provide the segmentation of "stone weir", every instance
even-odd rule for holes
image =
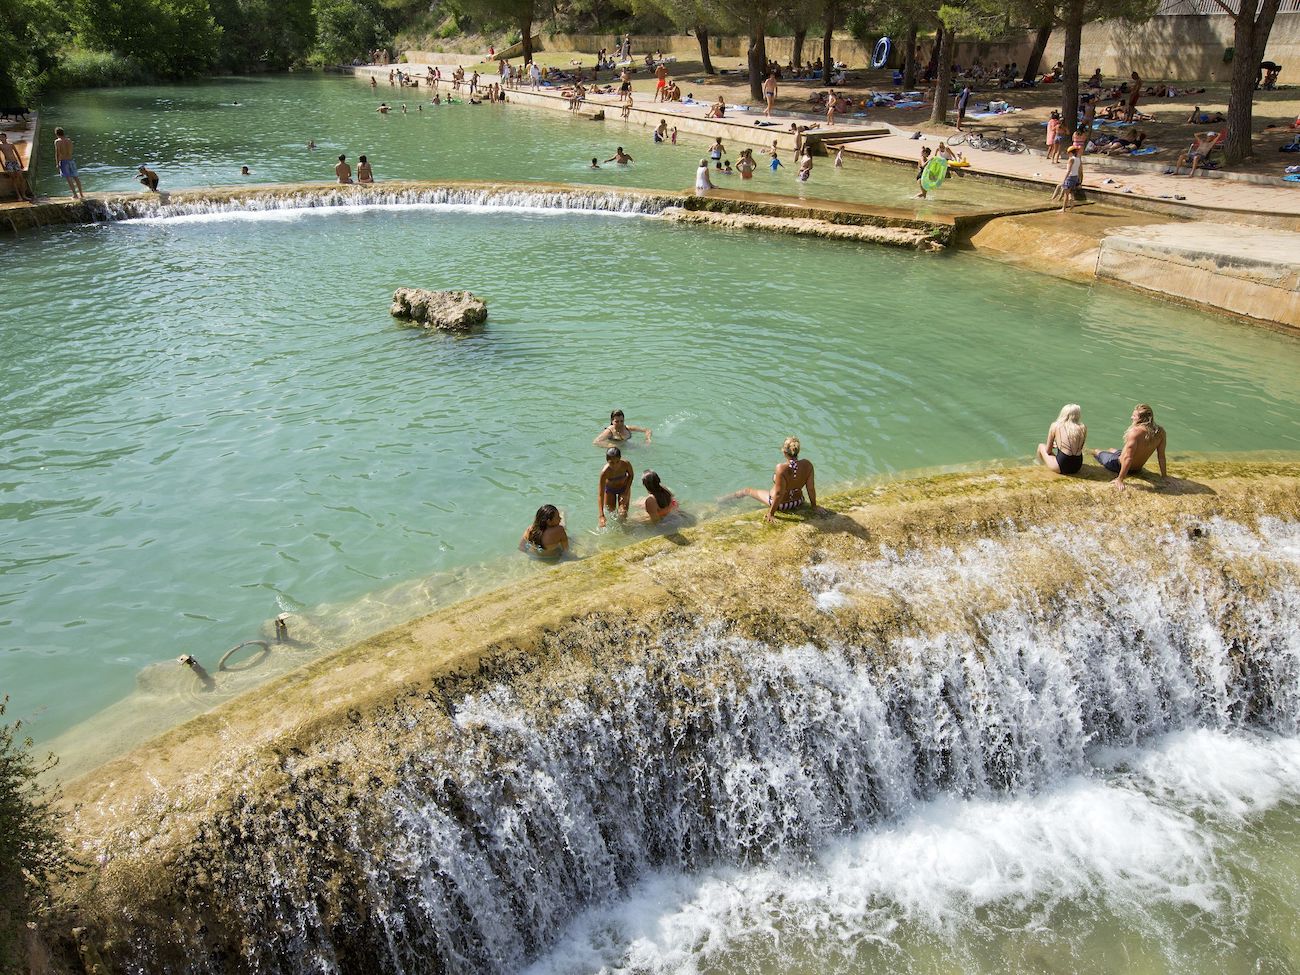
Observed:
[[[773,195],[716,190],[701,198],[690,192],[590,185],[509,181],[448,180],[444,181],[390,181],[366,186],[310,183],[182,190],[163,194],[93,194],[83,201],[62,200],[0,210],[0,224],[8,223],[15,232],[59,224],[77,224],[141,218],[249,211],[359,206],[397,206],[414,204],[557,211],[603,211],[715,225],[857,240],[922,250],[941,250],[953,238],[956,219],[950,216],[921,216],[909,210],[824,200],[801,200]]]
[[[835,497],[821,516],[782,515],[774,528],[754,512],[539,571],[535,578],[388,631],[230,702],[68,786],[72,839],[89,869],[67,890],[64,920],[42,933],[58,966],[106,973],[513,972],[545,954],[582,910],[611,902],[654,871],[752,864],[814,851],[848,832],[872,828],[937,795],[988,796],[1036,790],[1064,776],[1089,773],[1092,747],[1136,743],[1185,727],[1300,729],[1300,463],[1204,463],[1179,464],[1178,477],[1116,493],[1102,477],[1057,478],[1038,468],[954,474],[882,484]]]

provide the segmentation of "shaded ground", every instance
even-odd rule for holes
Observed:
[[[1108,126],[1102,130],[1112,134],[1140,129],[1148,134],[1147,144],[1160,151],[1136,159],[1141,162],[1170,164],[1192,142],[1194,132],[1223,128],[1226,123],[1188,123],[1193,107],[1210,114],[1227,111],[1228,84],[1223,82],[1188,82],[1178,87],[1206,90],[1169,99],[1145,95],[1138,108],[1155,118],[1127,130]],[[1277,149],[1291,139],[1292,124],[1300,114],[1300,86],[1285,86],[1277,90],[1256,92],[1254,119],[1256,157],[1232,171],[1279,176],[1287,165],[1300,164],[1300,153],[1282,154]],[[1045,131],[1043,124],[1060,100],[1060,86],[1050,85],[1034,89],[999,90],[992,88],[977,89],[972,104],[998,97],[1021,111],[985,120],[968,118],[967,130],[1004,131],[1038,149],[1044,145]],[[670,76],[676,78],[684,93],[693,93],[696,99],[713,102],[721,94],[728,103],[752,104],[743,60],[732,58],[713,58],[713,66],[721,73],[706,77],[699,60],[679,60],[670,66]],[[929,126],[930,92],[924,92],[927,104],[913,109],[871,109],[854,121],[881,121],[899,126],[937,132],[955,132],[953,125]],[[894,92],[891,70],[852,69],[847,84],[837,88],[859,101],[871,92]],[[822,112],[811,105],[808,97],[826,86],[809,81],[782,81],[777,106],[780,110],[822,116]],[[539,64],[576,71],[575,61],[589,73],[596,58],[592,52],[548,51],[537,54]],[[652,95],[655,85],[653,75],[642,66],[633,76],[633,91]],[[494,75],[497,65],[485,62],[465,69]],[[601,72],[601,81],[611,80],[611,72]],[[819,50],[810,50],[805,57],[819,57]],[[1160,79],[1148,79],[1149,83],[1160,84]]]

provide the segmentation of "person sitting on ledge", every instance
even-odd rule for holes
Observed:
[[[1068,404],[1062,407],[1057,419],[1050,425],[1046,443],[1040,443],[1037,447],[1037,459],[1054,472],[1067,475],[1076,473],[1081,469],[1083,461],[1083,451],[1087,430],[1086,425],[1081,423],[1081,407],[1076,404]]]
[[[158,192],[159,178],[156,172],[149,169],[141,164],[138,168],[139,179],[137,180],[151,192]]]
[[[767,490],[746,488],[729,495],[726,499],[752,498],[768,506],[766,522],[773,522],[776,511],[792,511],[805,505],[804,489],[807,489],[807,502],[811,513],[818,513],[813,466],[810,461],[798,459],[801,445],[797,438],[789,437],[784,441],[782,449],[785,459],[775,466],[772,489]]]
[[[1123,447],[1117,450],[1093,451],[1094,458],[1106,469],[1118,475],[1113,485],[1122,491],[1125,487],[1125,478],[1132,474],[1140,472],[1153,453],[1157,454],[1161,479],[1167,476],[1166,457],[1167,432],[1155,423],[1152,407],[1146,404],[1137,404],[1131,416],[1131,425],[1126,432]]]
[[[533,523],[524,533],[519,544],[520,550],[540,558],[558,558],[568,550],[569,542],[561,513],[554,505],[546,504],[538,509]]]
[[[340,154],[338,158],[338,162],[335,169],[338,184],[353,184],[351,167],[346,162],[346,155]]]

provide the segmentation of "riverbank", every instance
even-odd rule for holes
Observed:
[[[1133,662],[1169,648],[1173,656],[1145,673],[1164,674],[1186,655],[1187,673],[1227,674],[1236,705],[1199,714],[1196,693],[1173,698],[1151,721],[1245,724],[1294,721],[1289,697],[1253,698],[1249,689],[1275,686],[1262,671],[1287,660],[1276,629],[1255,629],[1258,611],[1300,586],[1294,566],[1265,559],[1254,532],[1293,532],[1300,515],[1295,463],[1222,463],[1209,460],[1177,464],[1167,481],[1139,478],[1122,495],[1092,466],[1083,478],[1058,478],[1038,467],[957,474],[879,484],[828,499],[825,516],[783,515],[772,529],[758,512],[714,522],[557,567],[529,583],[477,597],[319,660],[179,728],[67,787],[73,841],[94,868],[70,892],[84,941],[112,967],[254,970],[263,956],[307,962],[319,952],[372,964],[385,957],[383,916],[404,917],[399,943],[453,954],[488,906],[474,903],[448,916],[393,899],[402,840],[416,825],[393,822],[410,797],[446,814],[449,831],[519,815],[535,846],[545,810],[515,807],[541,748],[507,712],[516,707],[543,725],[575,719],[592,791],[585,799],[567,793],[569,817],[605,816],[598,806],[623,791],[623,771],[654,775],[635,787],[651,821],[658,795],[671,802],[679,765],[694,767],[709,780],[735,772],[710,760],[718,736],[737,734],[748,722],[739,700],[720,713],[709,702],[732,701],[726,670],[685,664],[708,646],[744,645],[747,660],[798,650],[844,653],[882,683],[913,643],[961,647],[971,638],[990,661],[999,653],[994,619],[1019,607],[1046,607],[1032,628],[1039,639],[1083,615]],[[533,931],[519,956],[490,955],[492,967],[533,957],[588,898],[611,896],[640,874],[630,866],[592,891],[570,891],[548,849],[527,862],[566,891],[566,910]],[[627,751],[605,753],[598,712],[618,694],[609,682],[638,674],[663,691],[649,696],[642,730],[624,728]],[[498,873],[522,851],[509,843],[477,868],[504,885],[523,881]],[[1009,743],[1002,755],[1022,770],[990,787],[1014,791],[1036,760]],[[1129,595],[1163,593],[1156,616],[1130,620]],[[1106,716],[1088,710],[1083,734],[1105,745]],[[1202,605],[1219,641],[1190,640],[1207,622],[1179,615]],[[702,831],[699,859],[738,855],[721,835],[716,853]],[[951,673],[943,699],[954,707],[962,679],[936,662],[934,673]],[[641,706],[631,684],[621,693],[624,715]],[[535,923],[529,911],[501,916],[510,926]],[[479,789],[491,783],[500,807],[486,808]],[[489,937],[474,951],[514,951]],[[440,898],[441,881],[425,890],[426,908]],[[66,929],[46,936],[75,952]],[[900,572],[900,589],[873,591]],[[854,573],[883,559],[862,583]],[[650,858],[676,864],[680,850]],[[1068,552],[1049,541],[1072,538]]]

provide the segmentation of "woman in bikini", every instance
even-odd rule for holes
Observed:
[[[520,550],[537,557],[548,558],[557,558],[568,550],[568,539],[561,514],[555,506],[546,503],[537,510],[533,524],[524,532],[519,544]]]
[[[810,461],[798,459],[801,445],[797,438],[789,437],[784,441],[782,450],[786,459],[775,466],[772,489],[767,490],[748,488],[735,492],[730,498],[750,497],[768,506],[767,521],[772,522],[777,511],[790,511],[801,507],[805,504],[804,490],[807,489],[807,501],[811,513],[817,513],[816,496],[813,465]]]
[[[1087,429],[1081,422],[1081,407],[1076,404],[1067,404],[1061,410],[1057,420],[1050,425],[1046,443],[1040,443],[1037,447],[1037,459],[1054,472],[1067,475],[1076,473],[1081,469],[1083,461],[1083,450],[1086,439]]]
[[[627,442],[634,432],[644,433],[646,444],[651,442],[651,429],[626,424],[623,410],[613,410],[610,416],[610,425],[603,430],[593,442],[596,446],[611,446]]]
[[[598,483],[598,519],[600,527],[606,527],[606,510],[616,510],[619,517],[625,519],[630,505],[630,496],[634,472],[630,463],[623,459],[619,447],[609,447],[606,452],[606,463],[601,472]]]
[[[654,470],[648,470],[642,474],[641,482],[649,494],[639,501],[639,505],[644,508],[649,520],[653,524],[661,521],[668,516],[678,510],[678,503],[671,491],[662,486],[659,475]]]

